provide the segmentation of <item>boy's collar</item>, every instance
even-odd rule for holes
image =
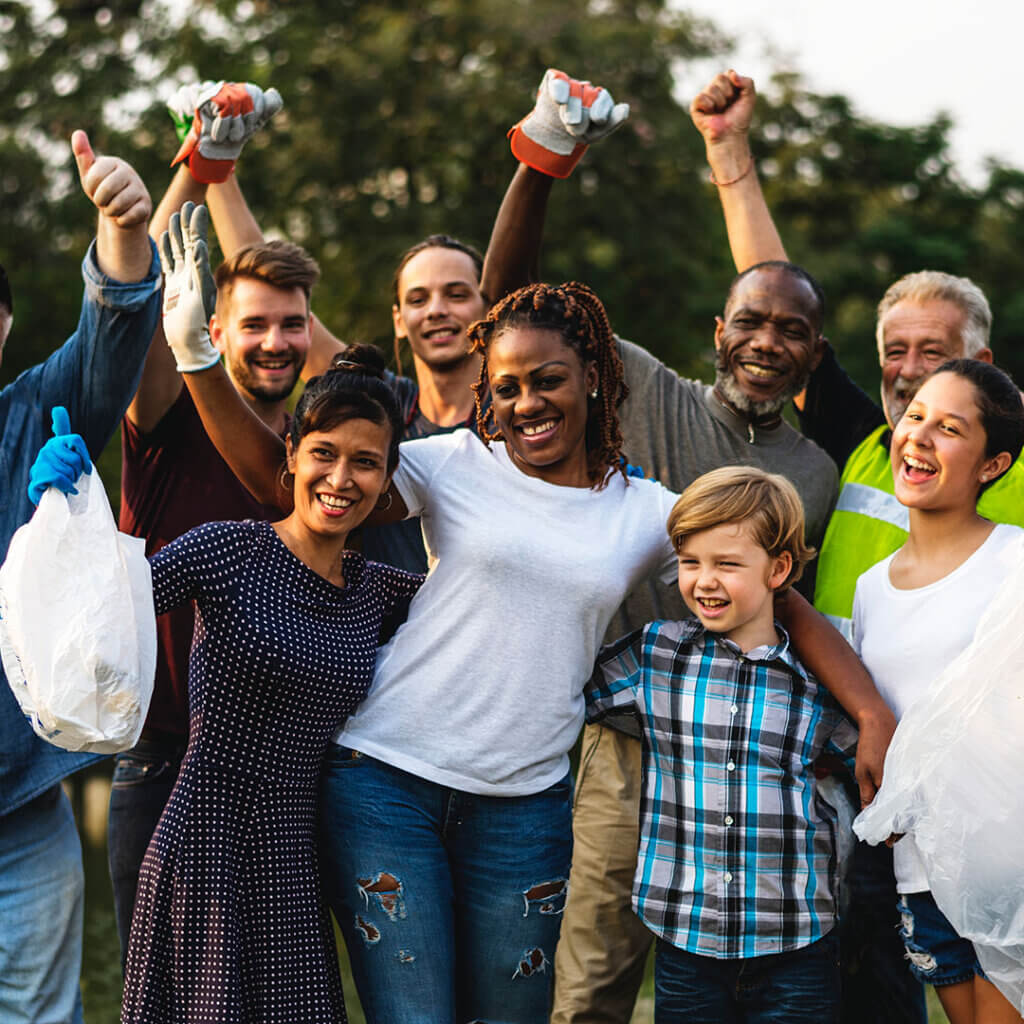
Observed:
[[[772,645],[761,645],[744,654],[735,642],[722,635],[707,630],[697,618],[686,621],[691,630],[690,637],[696,639],[706,636],[723,645],[735,656],[754,662],[780,661],[801,679],[807,680],[808,676],[806,671],[794,655],[788,633],[776,620],[774,625],[779,637],[778,642]]]

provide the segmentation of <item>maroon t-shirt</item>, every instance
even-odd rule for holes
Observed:
[[[259,504],[236,478],[208,438],[188,390],[183,386],[179,397],[150,434],[141,434],[126,416],[122,422],[122,485],[119,524],[121,531],[145,539],[148,556],[191,529],[206,522],[243,519],[275,520],[283,517],[279,509]],[[158,654],[154,691],[145,726],[173,738],[187,739],[189,724],[187,678],[195,612],[191,606],[176,609],[157,618]]]

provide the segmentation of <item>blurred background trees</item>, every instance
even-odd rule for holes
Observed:
[[[162,103],[180,83],[204,77],[249,80],[281,90],[286,108],[244,154],[237,173],[263,228],[302,243],[321,261],[324,277],[313,302],[318,313],[341,337],[390,345],[391,275],[399,252],[428,233],[445,230],[485,248],[497,205],[514,168],[505,133],[527,110],[545,67],[557,66],[602,83],[633,108],[625,128],[589,152],[573,177],[554,188],[542,266],[546,279],[580,278],[604,298],[615,326],[688,375],[709,373],[712,323],[733,273],[714,190],[707,182],[703,146],[672,83],[681,62],[726,52],[728,42],[714,27],[656,0],[591,0],[585,11],[554,0],[431,0],[417,5],[373,0],[311,0],[302,4],[117,0],[0,1],[0,257],[15,288],[16,326],[4,358],[4,380],[42,357],[74,327],[79,299],[77,267],[93,229],[91,209],[79,192],[66,139],[83,126],[98,149],[124,156],[137,166],[158,201],[177,145]],[[950,162],[948,118],[902,129],[863,119],[847,96],[811,94],[793,74],[761,86],[753,143],[765,189],[791,256],[821,278],[829,298],[828,333],[864,386],[874,393],[873,307],[889,282],[905,271],[928,266],[974,277],[993,301],[997,359],[1024,380],[1024,355],[1015,351],[1023,258],[1014,242],[1024,214],[1024,173],[994,165],[983,188],[968,187]]]

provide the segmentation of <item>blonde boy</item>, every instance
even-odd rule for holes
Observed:
[[[602,650],[587,690],[588,720],[627,710],[640,719],[644,748],[641,836],[633,893],[633,908],[658,939],[655,973],[657,1022],[785,1021],[824,1024],[837,1019],[839,987],[835,925],[835,814],[817,797],[812,762],[828,746],[846,755],[856,743],[856,733],[832,698],[798,663],[784,630],[773,620],[773,596],[795,581],[814,550],[805,547],[803,512],[799,497],[786,478],[749,467],[725,467],[700,477],[680,496],[669,517],[668,530],[679,556],[679,588],[695,620],[654,622]]]

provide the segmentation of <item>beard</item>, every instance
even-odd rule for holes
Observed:
[[[282,401],[288,397],[298,381],[301,367],[293,361],[290,375],[274,383],[259,383],[248,362],[243,358],[228,359],[227,367],[230,376],[238,389],[257,401],[270,404]]]
[[[725,354],[719,349],[716,353],[716,374],[715,387],[726,401],[736,410],[754,420],[780,414],[786,404],[806,388],[812,371],[808,365],[798,376],[792,378],[785,388],[775,397],[758,400],[753,398],[743,390],[736,378]]]

